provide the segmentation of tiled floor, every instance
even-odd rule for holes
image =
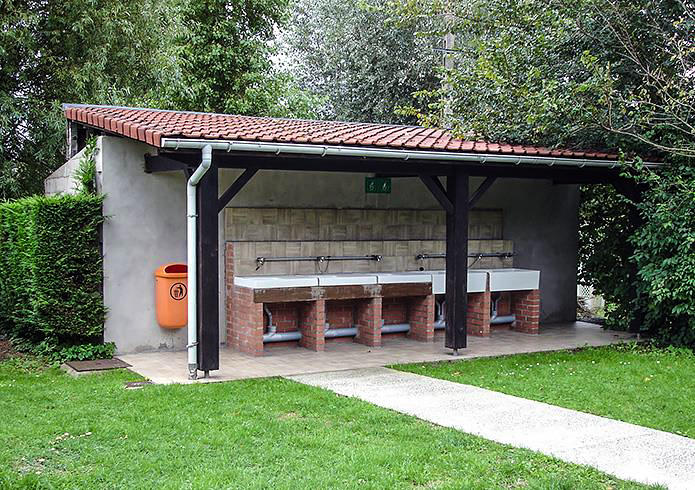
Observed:
[[[606,345],[628,339],[632,335],[622,332],[607,331],[593,324],[577,322],[542,326],[539,336],[508,331],[497,331],[487,338],[469,336],[468,348],[459,351],[459,357],[453,357],[450,350],[444,348],[443,336],[439,334],[434,343],[424,343],[402,338],[386,340],[382,348],[372,348],[349,342],[328,344],[325,352],[316,353],[302,348],[273,348],[263,357],[253,357],[222,347],[220,351],[220,370],[211,372],[210,377],[196,382],[208,382],[311,373],[380,366],[403,363],[461,359],[518,353],[573,348],[589,345],[593,346]],[[117,357],[132,365],[131,369],[156,383],[188,383],[186,352],[158,352],[123,355]]]

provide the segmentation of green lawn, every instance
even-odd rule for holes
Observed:
[[[0,364],[0,488],[445,488],[523,488],[542,489],[599,488],[643,488],[635,484],[622,482],[587,467],[568,464],[529,451],[512,448],[430,424],[358,401],[281,379],[255,380],[187,386],[147,386],[139,390],[124,390],[124,382],[139,379],[127,370],[73,379],[56,370],[25,372],[8,363]]]
[[[659,429],[695,438],[695,354],[687,350],[663,350],[651,349],[634,344],[555,352],[539,353],[426,364],[418,364],[395,366],[396,369],[477,386],[501,392]]]

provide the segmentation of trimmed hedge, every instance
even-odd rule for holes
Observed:
[[[37,196],[0,204],[0,331],[16,339],[36,344],[71,345],[102,340],[105,311],[102,294],[102,259],[99,244],[99,225],[103,222],[102,209],[102,197],[90,195],[62,195],[53,197]]]

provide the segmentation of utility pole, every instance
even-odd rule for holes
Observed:
[[[446,32],[444,36],[443,62],[445,70],[448,72],[454,67],[453,50],[455,49],[455,36],[452,31],[455,17],[453,13],[453,9],[452,2],[447,2],[445,7],[446,11],[444,15]],[[444,103],[442,118],[443,127],[451,127],[450,121],[452,117],[451,98],[451,85],[445,81],[444,90],[446,99]]]

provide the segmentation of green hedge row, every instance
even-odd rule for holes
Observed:
[[[90,195],[62,195],[54,197],[36,196],[0,204],[0,332],[35,345],[42,343],[69,345],[102,340],[105,311],[102,294],[102,260],[99,242],[99,225],[103,222],[102,209],[102,197]]]

